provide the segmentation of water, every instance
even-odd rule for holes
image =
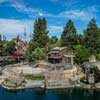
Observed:
[[[100,90],[88,90],[76,89],[72,89],[56,90],[48,90],[50,91],[44,90],[33,90],[35,89],[31,90],[18,91],[14,92],[5,90],[4,89],[0,87],[0,100],[100,100]]]

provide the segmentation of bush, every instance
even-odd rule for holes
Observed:
[[[88,49],[83,46],[79,45],[77,45],[74,47],[75,57],[75,62],[79,64],[81,64],[86,61],[88,61],[88,59],[90,55],[90,53]]]
[[[32,55],[32,51],[31,53],[29,49],[27,49],[24,55],[25,60],[30,62],[33,61],[34,61],[34,59]]]
[[[39,48],[39,47],[35,49],[32,53],[33,58],[36,60],[41,60],[45,58],[46,51],[45,48]]]
[[[96,56],[97,60],[100,60],[100,54],[99,52]]]

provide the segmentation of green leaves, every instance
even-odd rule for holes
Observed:
[[[84,32],[85,38],[85,46],[90,50],[91,54],[95,54],[99,52],[98,47],[100,50],[99,42],[100,44],[100,32],[95,20],[96,19],[92,19],[89,23],[87,27]]]
[[[81,45],[76,45],[75,47],[74,45],[75,58],[76,63],[78,63],[79,64],[85,62],[83,61],[88,61],[88,59],[90,55],[90,53],[88,49]]]
[[[47,23],[45,19],[46,18],[42,18],[40,19],[39,17],[39,19],[35,21],[34,25],[34,29],[33,42],[36,42],[37,43],[37,47],[45,47],[48,41],[48,34],[47,27]]]
[[[11,41],[6,44],[5,45],[5,50],[11,54],[15,51],[15,43]]]
[[[43,60],[41,59],[45,58],[45,49],[43,48],[39,48],[39,47],[35,49],[32,53],[33,58],[37,60]]]
[[[77,44],[77,32],[73,22],[70,20],[69,20],[64,28],[64,29],[61,36],[61,40],[62,46],[72,46],[76,44]]]

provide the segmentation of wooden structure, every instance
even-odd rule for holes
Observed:
[[[48,54],[48,61],[53,64],[58,64],[56,63],[60,64],[61,63],[67,65],[65,64],[73,65],[73,58],[74,56],[72,52],[66,47],[56,47],[52,49],[51,50]]]

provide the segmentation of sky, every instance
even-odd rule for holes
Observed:
[[[22,39],[24,39],[24,35],[23,37],[24,31],[26,31],[28,41],[30,38],[30,36],[33,32],[33,27],[34,21],[38,18],[40,18],[45,17],[47,21],[47,28],[49,31],[49,36],[55,36],[55,35],[60,38],[62,32],[64,27],[69,19],[72,19],[78,32],[78,33],[82,34],[84,29],[86,28],[88,23],[91,19],[91,18],[95,18],[97,22],[98,27],[100,27],[100,0],[0,0],[0,34],[5,35],[9,40],[15,37],[19,34]]]

